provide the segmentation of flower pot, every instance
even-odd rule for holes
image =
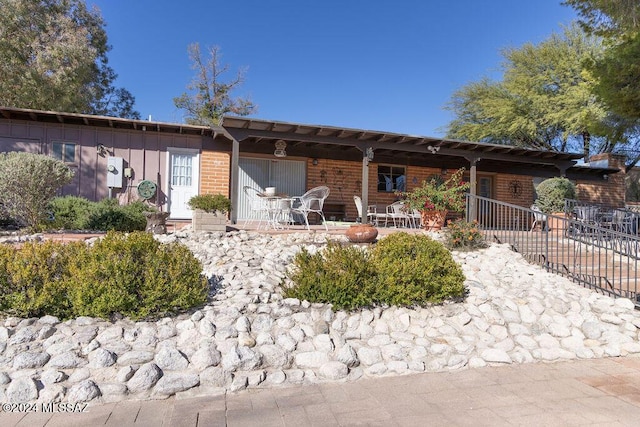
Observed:
[[[227,214],[216,211],[212,213],[197,209],[193,211],[192,224],[193,230],[197,232],[202,231],[208,232],[217,231],[226,231]]]
[[[548,225],[548,230],[566,230],[568,226],[569,218],[564,212],[555,212],[547,217]]]
[[[422,221],[423,226],[426,230],[431,231],[435,231],[440,230],[444,226],[446,218],[448,211],[444,210],[440,211],[430,210],[428,211],[421,211]]]
[[[370,243],[374,242],[378,234],[378,230],[370,224],[356,224],[358,225],[353,225],[348,228],[345,233],[349,241],[353,243]]]

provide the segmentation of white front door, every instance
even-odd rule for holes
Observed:
[[[168,180],[169,184],[168,205],[168,210],[172,219],[188,219],[192,218],[192,210],[188,207],[187,203],[191,197],[198,194],[199,172],[199,150],[180,149],[168,148]]]

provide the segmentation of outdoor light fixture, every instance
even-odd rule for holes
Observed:
[[[101,144],[98,144],[96,148],[97,150],[98,155],[102,156],[103,157],[107,154],[107,150],[105,146],[104,145],[100,143]]]
[[[319,162],[317,158],[315,158],[312,160],[312,164],[315,166],[317,166]]]
[[[440,149],[440,147],[438,146],[435,147],[430,145],[426,147],[428,148],[427,149],[433,154],[437,153]]]
[[[274,155],[276,157],[286,157],[287,155],[285,150],[287,145],[285,141],[281,140],[277,140],[275,144],[275,148]]]
[[[446,168],[442,168],[441,171],[441,175],[447,175],[448,173],[448,169]]]
[[[365,151],[365,160],[367,166],[371,160],[372,161],[374,157],[374,151],[372,147],[368,147]]]

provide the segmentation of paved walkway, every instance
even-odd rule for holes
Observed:
[[[616,358],[502,366],[361,380],[348,383],[337,382],[281,388],[255,389],[219,396],[148,401],[133,401],[105,404],[91,404],[84,413],[72,414],[50,413],[0,413],[0,425],[37,427],[111,426],[345,426],[354,425],[409,426],[640,426],[640,358]]]

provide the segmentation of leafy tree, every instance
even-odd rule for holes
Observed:
[[[627,171],[640,160],[640,90],[640,3],[636,0],[566,0],[563,4],[571,6],[577,11],[581,18],[580,23],[586,31],[603,36],[607,48],[604,55],[590,64],[589,68],[597,82],[594,91],[610,110],[619,116],[627,125],[624,131],[626,139],[633,146],[624,150],[628,154]]]
[[[192,68],[197,71],[194,79],[187,87],[192,93],[184,93],[178,97],[174,98],[174,103],[177,108],[186,110],[186,120],[188,124],[211,126],[220,124],[224,115],[230,113],[243,116],[253,113],[256,109],[255,103],[246,98],[232,98],[230,93],[244,82],[244,70],[239,70],[235,78],[227,83],[222,82],[222,76],[228,69],[228,65],[221,65],[219,61],[220,55],[220,48],[216,46],[208,49],[208,59],[203,58],[199,44],[195,43],[188,46],[189,57],[192,62]]]
[[[457,117],[449,124],[448,137],[475,140],[560,151],[583,151],[587,159],[592,152],[610,151],[618,144],[625,141],[627,122],[615,118],[594,94],[595,80],[584,64],[596,62],[605,50],[599,39],[585,34],[576,24],[564,29],[563,35],[555,34],[538,45],[526,44],[520,48],[510,48],[502,51],[505,58],[503,80],[497,83],[486,79],[472,83],[455,92],[448,107]]]
[[[0,105],[48,110],[118,116],[130,118],[140,118],[139,113],[133,110],[134,98],[127,90],[113,86],[117,74],[108,66],[107,53],[110,49],[102,17],[96,8],[89,10],[83,0],[0,0]]]
[[[585,30],[605,36],[612,36],[628,30],[640,29],[640,3],[636,0],[565,0],[562,4],[570,6],[574,8],[582,18],[579,22]]]

